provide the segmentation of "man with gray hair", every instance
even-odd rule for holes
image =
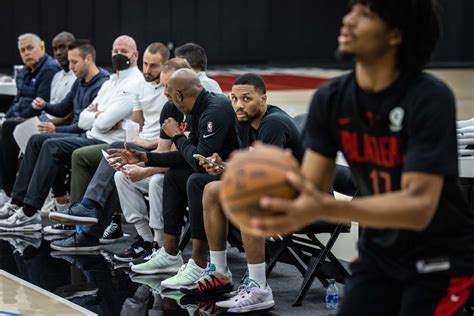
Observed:
[[[131,37],[123,35],[114,40],[112,51],[112,59],[116,73],[109,78],[102,86],[93,102],[79,114],[78,127],[86,131],[86,135],[82,136],[48,139],[43,143],[35,162],[27,165],[22,163],[11,197],[12,201],[10,205],[14,208],[14,213],[5,220],[0,220],[0,230],[13,231],[36,231],[41,230],[42,226],[41,218],[38,211],[42,207],[60,166],[71,162],[71,154],[75,149],[85,146],[123,141],[125,137],[125,131],[120,127],[123,120],[131,117],[134,101],[139,98],[144,79],[137,66],[138,52],[135,42]]]
[[[12,104],[6,114],[6,120],[0,126],[0,187],[9,195],[13,187],[13,180],[8,181],[8,179],[14,179],[16,174],[19,149],[13,137],[13,132],[16,126],[28,118],[38,115],[41,111],[34,110],[31,105],[32,101],[38,96],[48,101],[50,100],[51,85],[54,75],[61,69],[52,57],[45,53],[43,42],[36,34],[26,33],[18,37],[18,47],[24,66],[18,73],[16,77],[17,94]],[[6,202],[4,198],[2,202]]]

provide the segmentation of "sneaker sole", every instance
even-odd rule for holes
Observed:
[[[177,290],[181,292],[182,292],[181,289],[185,289],[187,286],[185,285],[168,285],[161,283],[161,287],[164,289],[171,290]],[[188,286],[189,287],[190,287],[194,285],[194,283],[189,285]]]
[[[5,227],[0,227],[0,232],[1,230],[6,231],[11,231],[24,232],[28,232],[41,231],[42,229],[42,224],[31,224],[33,225],[28,225],[17,227],[11,227],[13,228]]]
[[[92,225],[97,223],[98,222],[97,218],[87,217],[82,217],[64,214],[54,212],[49,214],[49,219],[62,224],[71,225]]]
[[[76,232],[74,231],[76,230],[62,230],[52,229],[44,228],[43,231],[45,234],[56,235],[65,235]]]
[[[119,257],[114,254],[113,258],[118,261],[120,262],[127,263],[131,262],[135,259],[131,258],[127,258]]]
[[[126,234],[122,235],[124,236],[118,238],[112,239],[104,239],[100,238],[99,241],[102,244],[109,244],[120,241],[125,237],[130,236]]]
[[[131,269],[134,272],[141,274],[161,274],[172,273],[176,273],[179,271],[180,267],[176,268],[158,269],[153,270],[141,271],[134,270],[134,266],[132,266]],[[179,290],[179,287],[176,289]]]
[[[74,252],[80,252],[95,251],[100,250],[100,245],[98,246],[80,247],[63,247],[52,244],[50,244],[50,246],[52,249],[64,252],[69,252],[73,251]]]
[[[203,291],[185,288],[185,287],[180,288],[181,292],[187,295],[198,296],[213,294],[222,294],[229,293],[233,290],[234,286],[233,284],[227,284],[227,285],[216,288],[210,289]]]
[[[62,256],[73,255],[79,255],[77,254],[84,255],[100,255],[100,252],[98,251],[93,251],[87,252],[71,250],[66,250],[68,251],[51,251],[50,253],[51,257],[58,258],[56,259],[61,259],[64,257]]]
[[[234,308],[220,307],[216,304],[217,309],[229,313],[244,313],[256,311],[268,310],[274,307],[275,303],[273,299],[272,301],[264,302],[257,304],[252,305],[239,308]]]

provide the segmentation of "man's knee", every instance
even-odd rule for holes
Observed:
[[[161,174],[156,174],[151,177],[150,180],[149,185],[150,191],[158,189],[162,189],[163,187],[164,175],[160,173]]]
[[[114,175],[114,180],[117,186],[118,183],[119,185],[130,181],[128,179],[127,177],[123,172],[119,171],[116,171]]]
[[[84,165],[85,160],[82,148],[81,148],[73,151],[72,155],[71,162],[73,166],[76,165]]]
[[[199,189],[199,188],[201,185],[202,181],[201,181],[203,174],[197,173],[192,173],[189,177],[187,181],[187,192],[189,192],[193,190]]]
[[[28,141],[27,148],[31,148],[36,151],[34,152],[39,152],[43,144],[46,140],[50,139],[51,138],[46,135],[42,134],[37,134],[32,136],[31,136],[29,140]]]
[[[203,194],[203,200],[204,212],[208,212],[215,209],[213,206],[219,205],[219,193],[221,182],[222,181],[215,181],[207,184],[204,189]]]

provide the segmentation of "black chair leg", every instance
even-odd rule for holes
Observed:
[[[288,242],[285,237],[284,239],[278,242],[278,245],[276,249],[272,255],[270,261],[267,263],[266,268],[266,277],[267,275],[267,278],[274,268],[278,260],[287,247]]]
[[[312,259],[316,257],[312,257],[308,266],[301,288],[293,305],[294,306],[301,306],[302,302],[310,288],[316,276],[316,271],[319,271],[328,254],[336,241],[339,234],[342,228],[342,225],[337,225],[326,245],[319,254],[316,260]]]

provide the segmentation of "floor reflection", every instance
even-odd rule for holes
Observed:
[[[216,309],[216,302],[227,298],[223,296],[212,296],[196,297],[185,295],[179,291],[162,291],[160,286],[163,279],[170,275],[143,275],[135,274],[130,270],[128,265],[118,265],[113,260],[113,254],[103,251],[80,254],[55,251],[51,251],[48,240],[43,239],[41,233],[0,233],[0,268],[14,275],[100,315],[225,315]],[[270,313],[260,313],[255,315],[270,315]]]

